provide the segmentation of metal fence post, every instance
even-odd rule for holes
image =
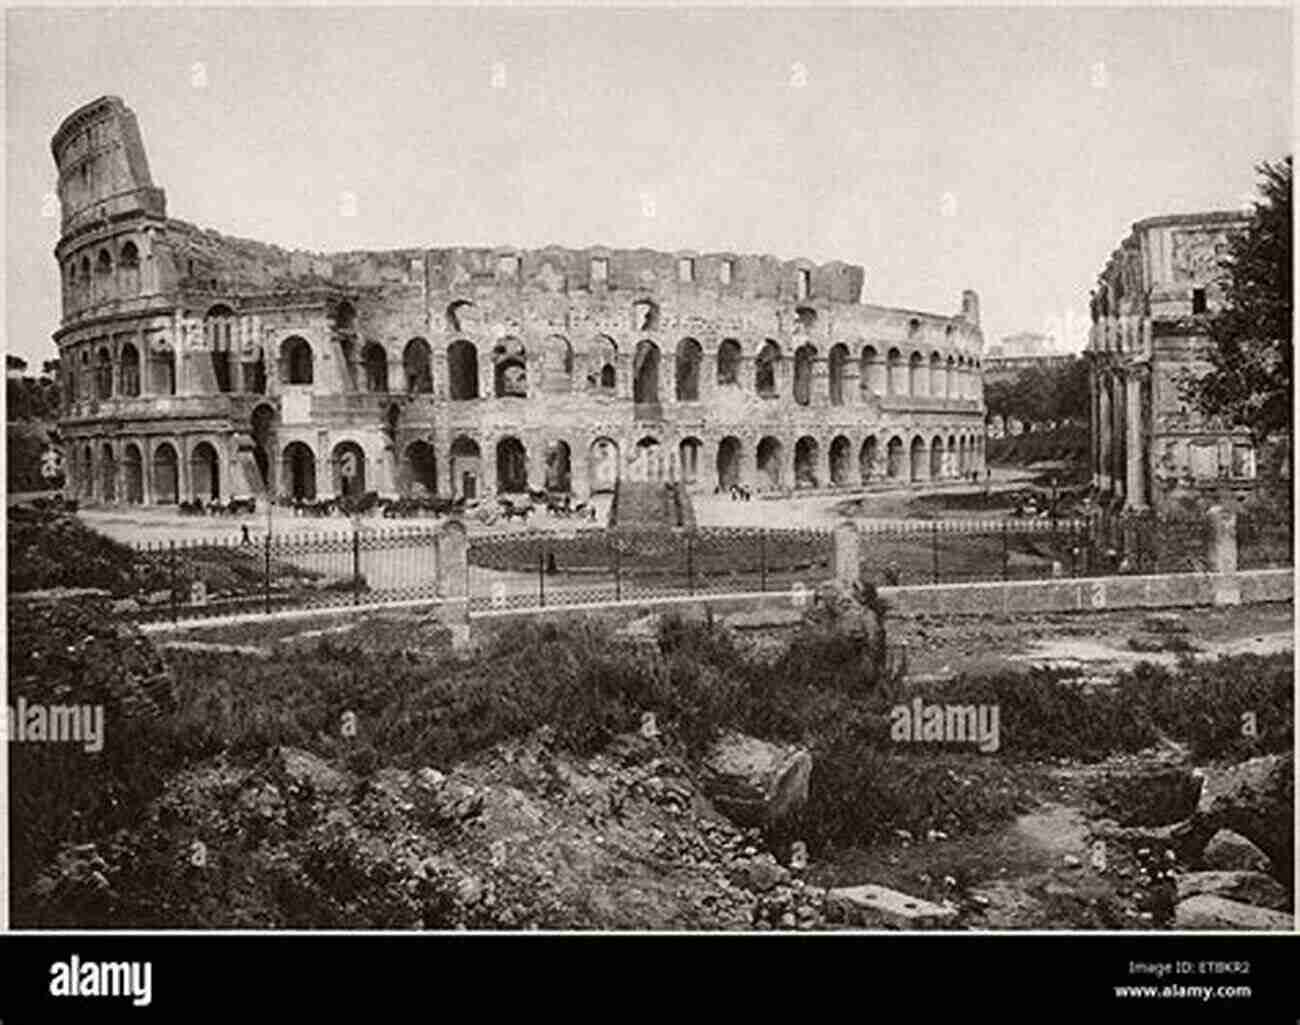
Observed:
[[[939,551],[939,523],[936,519],[932,525],[931,535],[932,543],[932,569],[933,583],[938,584],[940,580]]]
[[[359,528],[354,526],[352,545],[353,592],[353,605],[359,604],[361,583],[360,564]]]
[[[172,538],[169,542],[169,588],[172,622],[176,623],[178,619],[177,578],[176,553],[176,541]]]
[[[271,611],[271,537],[269,531],[265,539],[264,570],[264,609],[268,615]]]
[[[615,601],[621,600],[620,556],[615,536],[611,536],[610,542],[612,551],[612,561],[615,589]]]
[[[692,597],[695,593],[694,576],[694,561],[693,540],[691,532],[686,532],[686,542],[687,568],[688,592]]]
[[[1002,524],[1002,580],[1005,581],[1009,579],[1009,523],[1004,520]]]
[[[760,557],[760,591],[765,592],[767,589],[767,534],[766,530],[760,529],[759,535]]]
[[[538,560],[539,607],[545,607],[546,602],[545,591],[545,555],[544,551],[539,549]]]

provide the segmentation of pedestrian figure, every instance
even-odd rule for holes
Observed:
[[[251,544],[251,539],[248,524],[242,524],[241,527],[242,535],[241,544]]]

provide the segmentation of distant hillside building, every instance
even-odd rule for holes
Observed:
[[[1088,353],[1091,369],[1093,484],[1105,495],[1120,498],[1129,509],[1167,506],[1175,493],[1219,497],[1225,492],[1243,497],[1254,487],[1255,455],[1248,431],[1227,429],[1205,421],[1181,396],[1180,379],[1209,370],[1207,320],[1223,303],[1222,262],[1233,234],[1247,229],[1249,216],[1230,211],[1156,217],[1138,221],[1108,262],[1091,297],[1092,325]]]
[[[984,360],[984,376],[986,385],[998,380],[1012,380],[1024,370],[1035,368],[1050,369],[1067,365],[1077,355],[1063,352],[1052,335],[1032,332],[1021,332],[1016,334],[1005,336],[997,343],[986,348]]]

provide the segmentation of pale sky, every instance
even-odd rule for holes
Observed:
[[[1291,13],[1283,8],[656,9],[341,8],[8,10],[6,17],[7,348],[37,364],[55,355],[50,336],[59,319],[50,135],[72,109],[102,94],[119,94],[137,114],[155,183],[165,188],[169,215],[238,236],[310,250],[497,245],[729,250],[862,264],[867,302],[956,313],[963,287],[980,292],[986,345],[1019,331],[1051,331],[1080,346],[1086,331],[1088,289],[1134,220],[1165,213],[1238,207],[1255,192],[1255,163],[1282,157],[1292,147]],[[343,216],[345,192],[355,196],[355,216]]]

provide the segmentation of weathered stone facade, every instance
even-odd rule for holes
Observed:
[[[1156,217],[1138,222],[1108,263],[1091,298],[1092,324],[1088,354],[1092,372],[1092,466],[1094,486],[1133,509],[1164,508],[1180,500],[1247,494],[1255,484],[1255,454],[1247,431],[1225,429],[1206,421],[1182,398],[1180,380],[1209,370],[1206,320],[1223,302],[1223,273],[1219,265],[1232,234],[1246,229],[1250,217],[1233,211]]]
[[[953,476],[983,466],[982,342],[976,293],[963,293],[960,312],[947,316],[862,304],[862,268],[746,255],[603,249],[426,249],[314,255],[227,237],[167,217],[163,190],[153,186],[135,118],[119,99],[107,96],[72,113],[52,139],[64,220],[56,254],[64,279],[64,318],[58,332],[72,488],[87,501],[156,503],[257,494],[316,498],[367,490],[479,497],[545,487],[582,497],[608,490],[629,465],[666,465],[697,489],[746,483],[760,490],[848,486],[889,478],[913,482]]]

